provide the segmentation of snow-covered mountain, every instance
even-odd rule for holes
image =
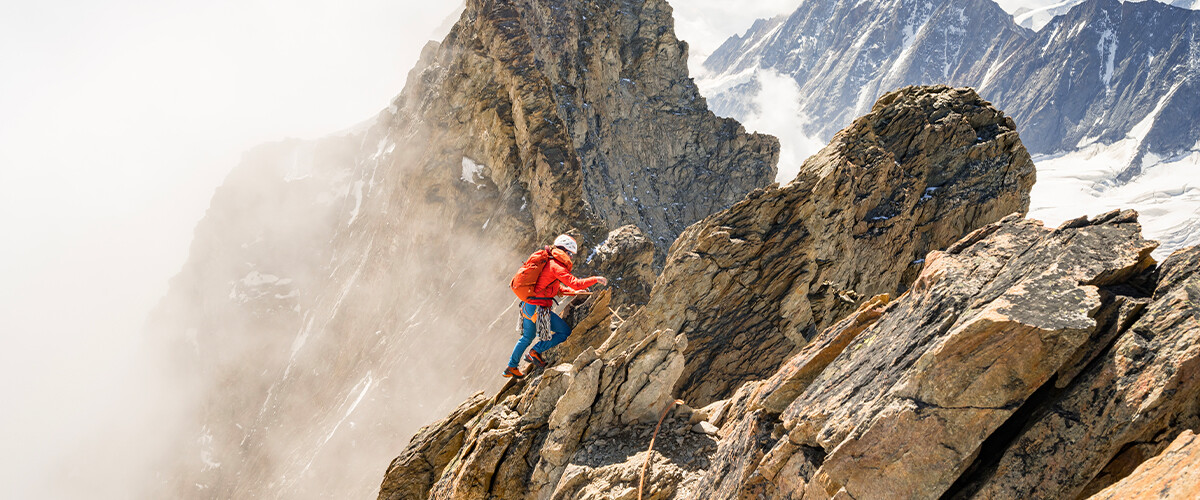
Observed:
[[[1165,240],[1162,254],[1181,243],[1200,240],[1200,123],[1191,118],[1200,110],[1200,12],[1151,1],[1086,0],[1062,2],[1027,2],[1015,17],[990,0],[887,0],[873,3],[848,0],[808,0],[790,15],[757,21],[745,34],[729,38],[703,65],[711,74],[703,83],[715,111],[753,124],[766,107],[797,104],[788,128],[796,131],[762,129],[780,134],[783,144],[780,180],[786,180],[789,145],[812,139],[821,144],[856,116],[866,113],[878,94],[906,85],[942,83],[972,87],[1015,118],[1024,142],[1039,162],[1047,162],[1035,192],[1033,216],[1056,223],[1060,214],[1098,213],[1113,204],[1172,215],[1156,232],[1154,217],[1144,217],[1150,236]],[[1033,12],[1048,12],[1066,9],[1037,32],[1019,24]],[[795,82],[794,90],[765,96],[781,74]],[[1151,173],[1160,164],[1170,173]],[[1169,178],[1170,189],[1164,192],[1163,177]],[[1191,7],[1194,1],[1176,2]]]
[[[1073,7],[1085,1],[1083,0],[1019,0],[1015,2],[1006,2],[1001,5],[1014,14],[1015,21],[1020,25],[1035,30],[1039,30],[1051,21],[1054,17],[1065,14]],[[1159,3],[1162,3],[1193,10],[1200,8],[1200,0],[1163,0]]]

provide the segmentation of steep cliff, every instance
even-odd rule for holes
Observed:
[[[198,417],[162,472],[162,497],[359,497],[375,489],[378,465],[423,422],[444,412],[475,389],[496,387],[514,337],[513,297],[502,286],[529,251],[562,231],[577,235],[583,246],[577,272],[610,275],[614,285],[608,296],[614,307],[646,300],[649,278],[670,242],[690,223],[731,205],[773,177],[779,143],[772,137],[745,133],[737,122],[712,115],[686,71],[686,45],[674,37],[669,5],[662,1],[471,0],[444,41],[427,45],[403,92],[373,122],[340,138],[278,146],[267,161],[248,158],[217,195],[197,234],[193,253],[153,321],[155,332],[173,339],[187,385],[199,394]]]

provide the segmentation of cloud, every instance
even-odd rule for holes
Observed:
[[[798,84],[790,77],[772,69],[759,69],[754,76],[759,85],[759,90],[752,100],[755,111],[743,120],[743,125],[749,130],[770,134],[780,139],[781,148],[776,181],[784,184],[791,181],[798,173],[805,159],[820,150],[826,144],[805,134],[800,126],[807,121],[800,109],[800,89]]]
[[[725,40],[734,35],[744,33],[758,18],[766,18],[793,13],[805,0],[760,0],[753,2],[731,2],[727,0],[690,0],[685,2],[673,2],[677,38],[689,42],[690,50],[690,58],[689,65],[693,73],[700,71],[700,62],[718,48]]]

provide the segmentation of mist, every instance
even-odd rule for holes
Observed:
[[[146,347],[142,333],[147,316],[187,257],[193,231],[217,187],[245,150],[258,143],[290,137],[315,137],[349,127],[376,113],[400,89],[432,27],[442,26],[455,5],[424,2],[255,2],[153,3],[127,2],[7,2],[0,10],[0,142],[0,223],[5,235],[0,250],[0,324],[4,407],[1,425],[6,452],[0,471],[0,495],[9,498],[60,498],[83,490],[92,498],[130,498],[131,480],[172,432],[160,396],[171,393],[146,377],[162,360]]]

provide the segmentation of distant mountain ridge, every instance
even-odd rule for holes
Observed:
[[[1055,17],[1064,14],[1085,0],[1045,0],[1038,2],[1030,2],[1034,5],[1025,5],[1014,10],[1013,15],[1016,22],[1021,26],[1035,30],[1039,30],[1047,24]],[[1158,0],[1162,3],[1193,10],[1200,9],[1200,0]]]
[[[1014,117],[1027,148],[1036,156],[1067,157],[1074,166],[1104,160],[1103,172],[1081,179],[1068,171],[1060,172],[1071,191],[1087,190],[1103,201],[1100,191],[1137,181],[1152,165],[1175,164],[1171,172],[1200,170],[1200,121],[1192,119],[1200,110],[1200,12],[1151,1],[1089,0],[1069,3],[1070,9],[1034,32],[990,0],[888,0],[870,3],[847,0],[809,0],[790,15],[757,21],[744,35],[731,37],[703,63],[712,74],[705,85],[711,106],[718,113],[745,121],[764,107],[759,95],[765,73],[776,73],[795,80],[799,100],[797,126],[807,136],[823,143],[854,117],[868,112],[877,95],[904,85],[943,83],[971,87]],[[1200,239],[1200,191],[1183,180],[1180,194],[1163,193],[1161,185],[1131,190],[1125,202],[1183,196],[1183,210],[1198,212],[1194,217],[1150,236],[1185,243]],[[1098,213],[1109,208],[1075,207]]]
[[[1111,142],[1131,134],[1144,119],[1154,117],[1147,134],[1147,151],[1165,156],[1195,148],[1200,135],[1200,126],[1179,127],[1177,115],[1196,111],[1195,87],[1200,70],[1199,13],[1154,2],[1123,3],[1116,0],[1087,0],[1037,33],[1019,25],[992,0],[942,1],[893,0],[869,5],[845,0],[817,0],[805,3],[790,16],[758,21],[744,36],[731,37],[704,64],[708,70],[727,77],[760,68],[770,68],[793,77],[810,100],[805,106],[813,120],[804,127],[818,137],[829,137],[852,118],[867,112],[875,97],[889,89],[911,84],[941,83],[972,86],[1012,114],[1022,128],[1028,147],[1035,153],[1066,151],[1091,140]],[[747,109],[745,93],[755,85],[748,79],[720,90],[711,100],[716,110],[736,116]]]

